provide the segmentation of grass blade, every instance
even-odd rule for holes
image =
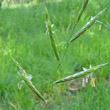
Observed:
[[[85,24],[73,37],[69,40],[69,43],[73,42],[73,41],[79,37],[92,26],[97,20],[99,16],[100,15],[106,10],[104,9],[101,11],[95,16],[91,19],[90,20],[90,21]]]
[[[13,58],[12,59],[16,64],[20,71],[19,74],[22,79],[23,81],[24,79],[24,81],[32,91],[46,103],[47,103],[47,102],[43,96],[41,94],[35,87],[32,83],[31,80],[30,80],[26,77],[28,76],[24,69],[23,69],[17,61]]]
[[[10,101],[9,104],[12,108],[13,110],[17,110],[16,106],[12,103]],[[1,109],[0,108],[0,110],[1,110]]]
[[[89,0],[84,0],[84,1],[78,15],[75,23],[73,28],[74,30],[79,21],[87,5]],[[72,24],[70,23],[67,28],[68,31],[70,29]]]
[[[53,84],[64,82],[69,81],[80,78],[98,69],[102,67],[103,66],[107,65],[109,63],[104,63],[106,64],[101,64],[97,66],[95,66],[91,68],[84,71],[82,71],[78,73],[71,75],[62,79],[55,81]]]
[[[79,12],[76,22],[74,26],[74,28],[75,28],[79,21],[86,7],[89,0],[84,0],[83,4],[80,11]]]
[[[50,22],[48,13],[47,8],[45,8],[46,10],[46,21],[47,19],[46,24],[48,33],[51,43],[53,49],[56,57],[59,62],[60,60],[59,53],[58,53],[55,41],[53,35],[51,24],[51,22]]]

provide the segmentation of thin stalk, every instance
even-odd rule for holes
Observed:
[[[74,29],[75,31],[75,28],[78,23],[79,22],[82,15],[87,5],[89,0],[84,0],[84,1],[78,15],[75,23],[72,30],[72,33]],[[69,24],[68,28],[66,29],[69,30],[70,29],[72,24]]]
[[[12,108],[13,110],[17,110],[16,106],[10,102],[9,103],[9,104]]]
[[[82,5],[81,10],[80,10],[76,21],[74,27],[75,28],[78,23],[79,22],[82,15],[86,7],[89,0],[84,0],[83,4]]]

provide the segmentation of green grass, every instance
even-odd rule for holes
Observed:
[[[84,13],[73,34],[79,30],[90,18],[91,16],[95,16],[98,12],[107,7],[107,9],[100,18],[99,20],[103,22],[106,26],[102,25],[102,29],[103,30],[99,31],[99,23],[97,23],[90,28],[90,29],[74,42],[70,44],[66,54],[62,61],[61,70],[57,72],[58,62],[53,51],[49,38],[45,33],[46,32],[45,21],[45,7],[43,2],[37,5],[33,5],[28,7],[23,6],[15,8],[3,8],[0,12],[0,74],[0,110],[13,110],[12,106],[9,104],[10,102],[19,110],[109,110],[110,96],[109,98],[110,91],[110,87],[105,87],[106,79],[110,72],[109,64],[96,72],[96,93],[92,88],[88,86],[85,90],[82,90],[75,96],[68,91],[69,83],[62,84],[52,87],[52,83],[56,80],[72,74],[78,71],[82,70],[81,66],[88,67],[90,64],[94,66],[103,63],[110,62],[110,31],[110,18],[109,7],[110,5],[109,0],[95,1],[90,0],[88,4],[87,8]],[[74,16],[73,23],[74,23],[81,6],[80,0],[74,2],[74,0],[70,1],[65,1],[60,2],[48,2],[47,6],[49,13],[51,22],[56,25],[54,26],[55,34],[55,40],[57,43],[61,56],[63,56],[64,50],[64,45],[69,38],[72,30],[67,31],[67,26],[72,20],[72,16]],[[22,83],[20,78],[17,73],[18,69],[10,57],[11,54],[21,65],[25,69],[28,74],[32,74],[33,77],[32,82],[45,98],[49,100],[47,105],[34,95],[29,89],[26,84]],[[22,84],[22,89],[18,90],[17,84],[19,83]]]

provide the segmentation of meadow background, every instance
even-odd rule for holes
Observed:
[[[107,7],[106,11],[103,13],[99,19],[104,24],[97,23],[93,25],[90,29],[74,42],[70,44],[66,54],[62,60],[62,64],[59,71],[57,71],[58,63],[53,51],[48,35],[46,35],[46,27],[45,20],[46,22],[45,11],[45,1],[42,0],[42,2],[38,1],[33,1],[29,3],[24,2],[18,3],[8,3],[4,1],[0,10],[0,110],[110,110],[110,83],[109,79],[110,69],[110,63],[106,66],[95,72],[96,86],[94,92],[93,87],[89,86],[83,91],[77,92],[77,96],[69,92],[68,88],[70,83],[59,84],[55,86],[51,85],[54,81],[82,70],[82,67],[87,67],[88,69],[90,64],[94,66],[103,63],[110,62],[110,0],[90,0],[74,32],[73,32],[72,28],[69,30],[67,30],[68,24],[72,22],[72,27],[75,22],[75,20],[82,5],[83,1],[79,0],[62,0],[58,1],[52,0],[46,2],[51,22],[55,25],[53,29],[55,32],[54,37],[59,51],[61,56],[63,56],[64,50],[64,46],[72,33],[72,37],[86,22],[90,20],[91,16],[95,16],[98,12]],[[40,99],[28,88],[26,84],[22,82],[17,72],[18,70],[15,64],[9,56],[13,56],[21,65],[25,69],[27,73],[33,75],[32,81],[35,86],[48,101],[48,104],[46,104]],[[23,85],[20,91],[18,87],[18,84]],[[101,30],[98,28],[101,24]]]

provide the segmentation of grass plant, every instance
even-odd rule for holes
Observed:
[[[46,4],[47,10],[48,8],[49,19],[54,26],[53,30],[56,31],[55,32],[53,37],[58,50],[61,62],[60,71],[57,71],[58,63],[56,59],[55,54],[52,47],[50,42],[50,38],[45,34],[46,30],[45,23],[46,22],[45,15],[45,3],[23,6],[16,7],[16,5],[12,7],[6,7],[0,10],[0,68],[0,110],[10,110],[14,109],[19,110],[81,110],[94,110],[109,110],[110,97],[109,96],[110,92],[109,83],[109,72],[110,74],[109,64],[95,71],[94,75],[96,82],[95,90],[90,86],[83,90],[77,91],[76,90],[77,96],[71,93],[70,93],[69,89],[71,81],[67,83],[62,83],[58,85],[51,86],[53,82],[57,80],[78,72],[82,71],[82,67],[89,67],[90,64],[95,65],[103,64],[110,61],[110,37],[109,39],[110,22],[109,24],[110,18],[109,7],[110,3],[109,0],[95,1],[89,1],[86,8],[83,13],[80,20],[77,24],[73,33],[72,28],[76,21],[82,2],[78,0],[79,1],[74,2],[74,0],[63,0],[59,2],[51,1]],[[21,82],[19,75],[17,73],[18,69],[17,67],[10,57],[10,55],[15,57],[14,58],[18,61],[22,67],[27,73],[31,73],[33,77],[32,81],[35,87],[41,92],[43,97],[48,101],[48,104],[42,101],[28,89],[26,84]],[[75,33],[89,21],[91,17],[97,14],[101,10],[105,8],[106,6],[107,8],[103,14],[101,15],[99,20],[104,23],[101,24],[97,23],[90,28],[86,32],[82,34],[82,37],[78,38],[75,42],[70,45],[63,59],[64,53],[66,44],[71,35],[75,35]],[[67,31],[68,24],[71,24],[71,28]],[[100,24],[100,29],[98,28]],[[18,88],[21,87],[21,89]]]

